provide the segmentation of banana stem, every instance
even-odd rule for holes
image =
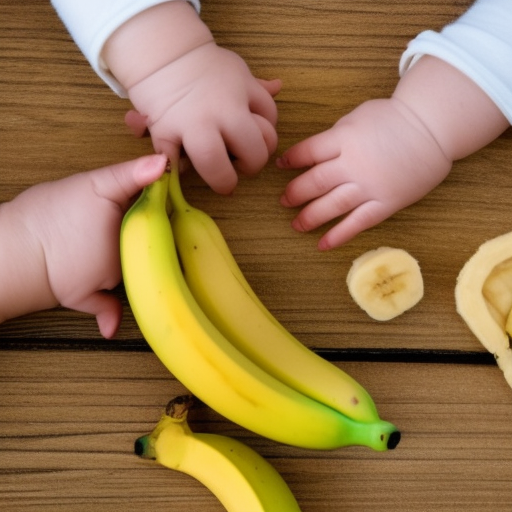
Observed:
[[[188,209],[189,205],[185,199],[180,186],[178,163],[175,160],[174,163],[169,162],[167,168],[170,169],[170,174],[169,191],[171,199],[172,207],[177,210],[182,211]]]
[[[174,398],[167,404],[165,414],[170,417],[176,419],[180,419],[184,418],[192,407],[194,403],[194,397],[191,395],[181,395]]]
[[[179,395],[170,400],[165,409],[165,414],[155,428],[152,433],[137,438],[134,445],[134,451],[136,455],[146,459],[156,459],[155,443],[161,432],[167,428],[171,424],[185,424],[187,421],[188,412],[194,405],[196,401],[194,395]]]

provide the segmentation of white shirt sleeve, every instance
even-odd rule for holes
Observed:
[[[421,33],[410,42],[400,61],[399,71],[402,76],[422,55],[432,55],[450,64],[474,81],[493,101],[512,125],[512,0],[477,0],[459,19],[443,28],[441,32],[427,31]]]
[[[153,6],[169,0],[52,0],[52,4],[72,37],[97,74],[121,97],[127,97],[127,93],[110,71],[103,60],[101,55],[104,44],[113,32],[124,23],[139,13]],[[200,0],[188,0],[199,13],[200,7]]]

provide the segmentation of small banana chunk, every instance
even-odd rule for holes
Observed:
[[[398,316],[418,303],[423,296],[424,291],[422,274],[418,262],[409,253],[402,249],[387,247],[382,247],[366,252],[355,260],[347,276],[347,283],[350,294],[356,303],[371,317],[376,320],[383,321],[389,320]]]

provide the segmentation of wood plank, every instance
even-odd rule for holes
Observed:
[[[136,457],[133,453],[134,439],[152,429],[169,398],[185,391],[152,354],[84,352],[4,352],[0,369],[0,510],[10,511],[150,511],[219,511],[224,510],[208,491],[193,479]],[[374,397],[382,417],[394,422],[402,430],[402,441],[394,451],[380,453],[359,447],[321,452],[290,447],[264,439],[233,424],[208,409],[198,409],[190,421],[194,429],[233,436],[253,447],[272,462],[290,485],[304,512],[344,511],[359,512],[381,511],[410,512],[429,510],[452,511],[509,511],[512,500],[511,480],[507,470],[512,460],[512,394],[497,368],[488,366],[374,363],[342,363],[342,367],[362,383]]]

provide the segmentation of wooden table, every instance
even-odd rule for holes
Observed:
[[[455,311],[454,288],[458,271],[483,241],[510,230],[512,202],[510,167],[511,130],[478,153],[456,164],[446,182],[422,200],[337,250],[321,254],[315,249],[319,233],[297,234],[288,226],[295,212],[280,207],[278,197],[293,173],[279,171],[271,161],[257,179],[242,179],[232,198],[217,197],[195,174],[189,173],[183,185],[188,198],[216,218],[246,276],[269,309],[301,340],[356,377],[371,392],[383,417],[400,426],[403,436],[398,449],[383,454],[357,447],[328,452],[313,452],[279,445],[243,430],[210,411],[204,412],[200,428],[238,437],[267,456],[288,481],[304,512],[341,511],[509,511],[512,507],[512,393],[496,366]],[[116,340],[102,340],[93,317],[62,309],[39,313],[0,324],[0,511],[222,511],[216,499],[193,479],[137,458],[133,453],[133,439],[153,428],[170,396],[185,390],[148,349],[125,303],[125,318]],[[338,0],[271,2],[267,0],[203,0],[203,17],[221,44],[242,54],[257,77],[280,77],[285,85],[278,97],[280,150],[329,126],[364,100],[390,95],[397,80],[397,63],[406,43],[424,28],[439,29],[462,13],[472,1],[379,0],[371,1]],[[122,122],[129,103],[116,97],[92,71],[46,0],[17,1],[0,0],[0,201],[7,201],[30,185],[151,153],[150,139],[134,139]],[[387,324],[373,321],[351,300],[344,281],[352,260],[363,252],[384,245],[405,248],[419,260],[425,281],[425,297],[417,307]]]

